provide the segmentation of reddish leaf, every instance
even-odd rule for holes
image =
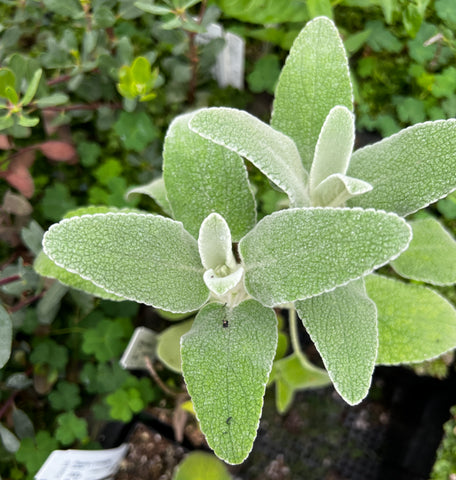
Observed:
[[[27,198],[31,198],[34,192],[34,184],[33,179],[28,170],[35,160],[35,153],[33,150],[25,149],[16,154],[9,164],[8,168],[5,172],[1,172],[0,176],[4,178],[8,183],[19,191],[23,195]]]
[[[0,150],[8,150],[12,148],[12,146],[9,140],[7,135],[0,135]]]
[[[76,150],[72,144],[63,141],[51,140],[35,145],[35,148],[39,149],[47,158],[56,161],[61,161],[71,163],[76,163],[77,159],[76,156]]]

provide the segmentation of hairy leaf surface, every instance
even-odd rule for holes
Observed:
[[[424,123],[415,125],[372,145],[357,150],[353,155],[347,172],[350,176],[364,180],[373,185],[373,190],[359,197],[349,200],[349,205],[354,206],[371,207],[395,212],[401,216],[405,216],[427,206],[445,196],[456,189],[456,119],[450,119]]]
[[[347,170],[354,143],[355,126],[354,123],[354,116],[348,108],[341,106],[337,106],[332,108],[327,117],[320,132],[310,173],[310,189],[312,190],[328,177],[334,174],[345,174]]]
[[[247,300],[231,310],[222,304],[210,303],[199,312],[190,331],[182,337],[181,344],[182,368],[185,380],[202,430],[205,435],[209,445],[220,458],[231,464],[241,463],[248,455],[255,439],[263,403],[263,398],[277,345],[277,322],[273,310],[265,307],[254,300]]]
[[[320,354],[330,377],[337,391],[349,404],[354,405],[360,402],[367,394],[370,386],[376,358],[378,345],[377,316],[375,304],[368,297],[366,293],[363,280],[359,279],[332,291],[303,301],[296,302],[297,312]]]
[[[208,290],[203,281],[203,269],[199,256],[197,242],[183,227],[181,223],[156,215],[128,213],[109,213],[70,218],[52,226],[44,236],[43,245],[45,254],[59,266],[86,279],[110,292],[128,299],[176,312],[192,311],[201,307],[208,299]]]
[[[276,88],[271,125],[275,129],[280,131],[292,138],[295,142],[299,150],[305,169],[309,171],[314,156],[314,152],[321,129],[328,114],[332,108],[338,105],[353,109],[353,97],[347,58],[344,47],[336,27],[332,21],[324,17],[318,17],[308,23],[296,39],[287,59]]]
[[[456,310],[448,301],[434,290],[416,284],[407,284],[397,280],[377,275],[370,275],[365,278],[367,292],[369,296],[376,304],[378,313],[379,346],[377,364],[396,364],[420,362],[434,358],[456,347]]]
[[[239,250],[245,267],[245,286],[250,295],[265,305],[273,306],[305,299],[331,290],[369,273],[399,255],[407,246],[410,240],[411,230],[404,220],[393,213],[371,210],[332,208],[306,208],[284,210],[265,217],[240,241]]]
[[[211,108],[201,110],[194,115],[190,122],[190,128],[201,136],[227,148],[250,161],[273,182],[287,193],[293,206],[309,206],[306,187],[308,174],[303,167],[299,153],[293,140],[246,112],[230,108]]]
[[[175,219],[183,222],[186,229],[196,238],[203,220],[212,212],[217,212],[225,219],[230,228],[233,240],[237,241],[251,229],[256,220],[255,201],[250,187],[244,162],[238,155],[223,147],[203,138],[189,129],[188,123],[194,114],[186,114],[176,118],[169,127],[165,140],[164,149],[163,177],[169,202]]]
[[[402,276],[416,280],[426,282],[435,285],[450,285],[456,282],[456,242],[450,233],[436,219],[429,217],[429,218],[416,220],[409,222],[413,231],[413,237],[408,249],[392,263],[393,269]]]

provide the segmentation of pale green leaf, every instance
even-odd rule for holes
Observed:
[[[79,290],[81,290],[100,298],[117,301],[123,301],[125,298],[109,293],[102,288],[97,286],[90,281],[82,278],[77,273],[72,273],[57,265],[48,257],[46,256],[44,252],[40,252],[36,258],[33,266],[37,273],[43,276],[56,279],[63,284]]]
[[[296,302],[296,308],[297,312],[322,358],[326,369],[338,393],[351,405],[357,404],[368,394],[375,365],[378,344],[377,321],[376,305],[367,297],[363,280],[359,279],[332,291],[306,300]]]
[[[456,347],[456,310],[446,299],[433,290],[419,285],[403,283],[397,280],[376,275],[370,275],[365,278],[367,292],[369,296],[376,304],[378,313],[379,346],[377,364],[395,364],[420,362],[434,358]]]
[[[399,255],[408,245],[411,235],[411,229],[403,219],[392,213],[372,210],[332,208],[308,208],[306,209],[290,209],[274,213],[262,219],[251,232],[240,241],[239,248],[245,271],[245,285],[249,294],[265,305],[272,306],[309,298],[334,289],[371,272]]]
[[[180,342],[181,337],[190,330],[193,323],[193,319],[191,319],[172,326],[168,328],[162,333],[158,337],[156,354],[160,361],[168,368],[178,373],[182,372],[181,365]]]
[[[138,1],[134,3],[135,7],[140,9],[148,13],[151,13],[157,15],[164,15],[172,13],[172,9],[170,8],[158,5],[155,5],[149,2],[143,1]]]
[[[0,423],[0,439],[1,443],[6,451],[11,453],[15,453],[19,449],[20,445],[19,439],[9,430]]]
[[[395,212],[402,216],[412,213],[444,197],[456,188],[456,120],[451,119],[418,124],[403,130],[381,141],[358,150],[353,154],[348,171],[349,176],[365,180],[373,186],[373,191],[349,200],[349,205],[376,208]]]
[[[202,451],[194,451],[187,455],[183,461],[178,466],[173,476],[173,480],[232,480],[232,477],[223,463],[213,455]]]
[[[205,435],[209,445],[220,458],[231,464],[241,463],[248,455],[255,439],[261,413],[265,388],[271,368],[277,345],[277,323],[274,311],[263,306],[254,300],[247,300],[231,310],[222,304],[210,303],[199,312],[190,331],[182,337],[181,348],[183,374],[202,430]]]
[[[29,83],[26,91],[22,100],[22,105],[27,106],[32,100],[37,91],[42,74],[42,69],[40,68],[34,72],[33,76]]]
[[[276,405],[279,413],[285,413],[292,403],[295,393],[301,390],[324,387],[330,384],[331,382],[325,370],[310,364],[304,366],[297,355],[293,354],[274,362],[272,374],[276,383]]]
[[[314,158],[312,164],[309,181],[311,191],[315,189],[318,185],[328,177],[334,174],[341,174],[345,176],[353,149],[355,129],[354,122],[354,115],[346,107],[340,106],[335,106],[329,113],[322,127],[315,150]]]
[[[293,140],[246,112],[230,108],[210,108],[201,110],[194,115],[189,124],[190,129],[207,139],[225,147],[250,161],[274,183],[288,194],[293,206],[309,206],[309,201],[306,188],[308,176],[302,165],[299,153]]]
[[[164,182],[163,177],[160,177],[147,184],[142,186],[130,188],[126,194],[126,199],[129,200],[132,194],[144,194],[152,198],[162,209],[164,213],[171,215],[171,210],[167,196]]]
[[[429,283],[435,285],[450,285],[456,282],[456,242],[450,233],[435,219],[430,217],[409,222],[412,228],[413,233],[413,237],[408,249],[404,252],[392,263],[393,269],[402,276],[408,278]]]
[[[188,124],[193,114],[178,116],[171,124],[165,137],[163,172],[166,190],[174,218],[183,222],[184,226],[193,236],[197,238],[201,223],[211,212],[216,212],[223,216],[230,228],[233,241],[237,241],[252,228],[256,220],[255,200],[251,190],[243,160],[236,154],[223,147],[203,138],[189,129]]]
[[[18,118],[18,124],[24,127],[32,127],[36,126],[39,122],[39,118],[37,117],[30,117],[23,114],[21,114]]]
[[[211,269],[206,271],[203,277],[207,287],[214,293],[218,296],[222,296],[235,287],[239,284],[243,276],[244,271],[242,267],[239,267],[238,269],[227,275],[223,276],[218,275],[216,270]]]
[[[203,269],[199,256],[197,242],[183,227],[181,223],[156,215],[129,213],[109,213],[70,218],[52,226],[44,236],[43,245],[45,253],[58,265],[88,280],[110,292],[128,299],[176,312],[192,311],[201,307],[208,299],[208,291],[203,280]]]
[[[309,171],[314,156],[314,152],[321,129],[327,116],[332,108],[338,105],[353,109],[353,97],[347,58],[344,47],[336,27],[332,21],[324,17],[318,17],[308,23],[296,39],[280,76],[276,89],[271,122],[271,126],[292,138],[295,142],[301,155],[304,167]]]
[[[11,352],[12,336],[12,324],[11,319],[9,315],[5,309],[0,304],[0,369],[4,366],[10,357]]]
[[[333,174],[328,177],[319,184],[311,193],[312,205],[315,206],[326,206],[331,207],[344,206],[347,200],[355,196],[360,195],[372,190],[372,186],[366,182],[343,175],[339,174]]]
[[[216,213],[213,213],[204,219],[199,232],[198,245],[200,255],[203,266],[207,269],[216,269],[225,266],[229,268],[235,267],[236,263],[232,250],[232,243],[230,230],[228,225],[222,216]]]

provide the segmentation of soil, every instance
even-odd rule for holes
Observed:
[[[364,480],[427,480],[435,458],[435,453],[442,435],[442,425],[449,415],[449,407],[456,403],[456,389],[454,379],[440,381],[427,377],[419,377],[405,368],[378,368],[369,398],[356,407],[347,406],[331,388],[304,392],[297,395],[290,411],[281,417],[275,410],[273,390],[268,390],[258,433],[252,452],[242,465],[228,467],[235,480]],[[195,448],[206,448],[196,429],[186,429],[184,443],[174,442],[172,428],[161,420],[143,414],[141,424],[136,425],[129,434],[130,451],[115,480],[171,480],[175,468],[188,452]]]

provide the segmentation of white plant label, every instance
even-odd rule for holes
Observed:
[[[35,480],[109,480],[117,473],[120,464],[128,450],[128,444],[123,444],[118,447],[111,449],[94,451],[74,450],[57,450],[51,453],[39,471],[35,476]]]
[[[155,357],[156,341],[156,333],[150,329],[143,327],[137,327],[135,330],[125,351],[120,360],[120,365],[125,369],[133,370],[134,369],[142,369],[146,370],[147,368],[145,360],[146,357],[151,359]]]

